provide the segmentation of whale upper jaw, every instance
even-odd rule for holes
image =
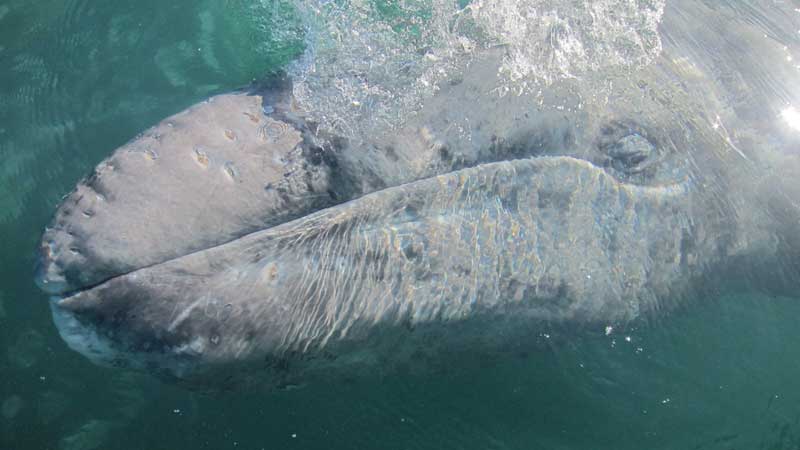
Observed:
[[[331,204],[329,166],[323,159],[323,150],[298,117],[291,100],[291,84],[277,80],[273,85],[214,96],[164,120],[118,149],[105,160],[64,199],[44,233],[38,253],[35,277],[36,284],[47,293],[57,295],[95,285],[118,275],[229,241],[248,233],[286,221]]]

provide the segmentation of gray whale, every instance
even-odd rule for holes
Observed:
[[[51,295],[54,319],[67,344],[99,363],[131,367],[178,379],[210,382],[244,372],[278,386],[337,373],[383,371],[426,354],[443,360],[456,349],[492,352],[524,339],[539,322],[609,323],[629,320],[731,286],[791,293],[797,287],[798,213],[798,136],[779,113],[800,96],[784,42],[795,42],[796,21],[791,10],[765,6],[763,21],[735,20],[735,8],[687,1],[668,4],[661,30],[665,42],[662,54],[651,64],[635,71],[610,68],[576,80],[564,79],[535,94],[501,97],[492,92],[503,49],[490,49],[400,126],[355,140],[326,135],[295,106],[287,80],[209,99],[165,120],[115,152],[64,200],[42,240],[36,282]],[[714,48],[736,45],[744,56],[737,60],[714,58]],[[770,64],[770,83],[756,69]]]

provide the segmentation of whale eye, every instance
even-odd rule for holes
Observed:
[[[617,177],[626,182],[637,184],[649,184],[656,178],[663,157],[661,147],[651,133],[634,123],[614,122],[601,129],[597,142],[597,146],[603,156],[603,166]]]
[[[607,154],[611,159],[613,167],[618,170],[628,173],[633,173],[640,172],[646,169],[647,163],[656,152],[654,145],[644,137],[638,134],[631,134],[623,137],[607,149]]]

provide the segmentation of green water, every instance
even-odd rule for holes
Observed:
[[[512,360],[487,360],[444,369],[434,377],[392,376],[269,393],[239,392],[207,394],[160,383],[148,376],[97,367],[65,347],[52,325],[46,298],[32,282],[33,253],[41,233],[61,197],[111,151],[157,121],[209,95],[236,88],[287,64],[303,50],[300,23],[290,5],[241,1],[161,2],[81,1],[0,2],[0,378],[0,449],[505,449],[676,449],[800,449],[800,302],[796,299],[759,297],[706,299],[655,320],[615,329],[547,329]],[[392,25],[413,35],[418,31],[393,1],[376,8]]]

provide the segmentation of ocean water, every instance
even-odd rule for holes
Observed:
[[[800,449],[800,299],[787,297],[727,294],[690,302],[661,315],[623,324],[551,325],[514,357],[473,361],[428,375],[395,374],[376,379],[355,379],[274,392],[201,392],[161,382],[148,375],[95,366],[63,344],[51,322],[47,296],[33,284],[34,253],[41,235],[61,197],[110,152],[156,122],[212,94],[236,89],[275,71],[285,70],[295,77],[298,101],[332,131],[354,137],[410,111],[436,91],[437,83],[464,68],[478,48],[495,45],[509,46],[504,93],[541,88],[560,78],[574,78],[615,65],[633,67],[648,63],[661,49],[655,34],[664,2],[605,2],[495,1],[464,3],[409,1],[250,1],[242,0],[157,2],[17,1],[0,1],[0,449],[714,449]],[[571,23],[588,16],[600,19],[580,31],[544,36],[536,21]],[[508,17],[528,18],[510,27]],[[536,44],[563,39],[557,47]],[[364,90],[364,73],[372,85]]]

